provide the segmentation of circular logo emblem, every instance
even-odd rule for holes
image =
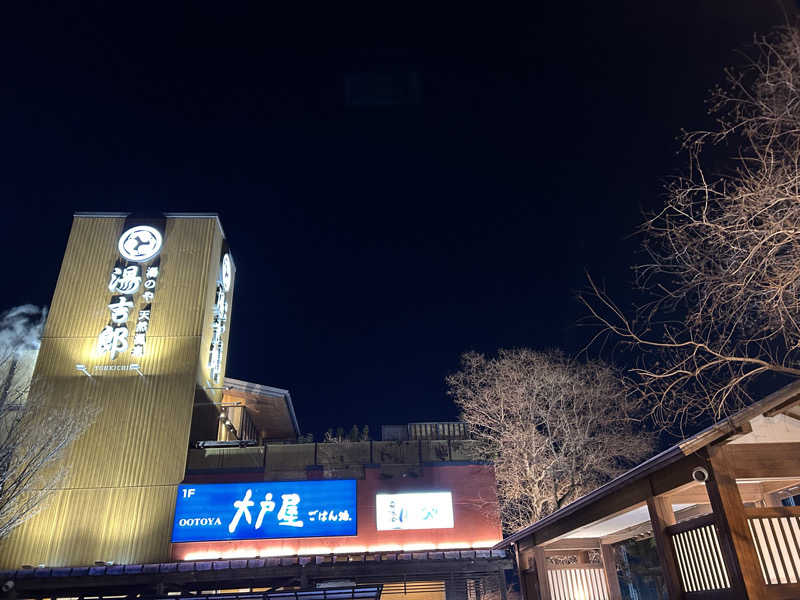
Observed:
[[[230,288],[232,274],[231,261],[229,253],[226,253],[222,259],[221,270],[221,281],[225,292],[227,293]]]
[[[162,236],[155,228],[148,226],[137,226],[129,229],[123,233],[119,240],[118,247],[120,254],[127,259],[136,262],[144,262],[156,256],[160,250],[162,243]]]

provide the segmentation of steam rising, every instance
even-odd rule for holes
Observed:
[[[24,354],[38,351],[41,336],[46,319],[47,309],[30,304],[26,304],[12,308],[0,314],[0,357],[10,358],[13,354],[17,358]]]

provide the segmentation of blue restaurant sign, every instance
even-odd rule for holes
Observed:
[[[353,536],[357,534],[356,480],[320,480],[315,481],[231,483],[219,484],[179,484],[171,542],[186,542],[340,536]]]

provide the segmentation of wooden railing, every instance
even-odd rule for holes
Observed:
[[[745,512],[766,586],[796,585],[800,584],[800,507],[776,507],[774,508],[746,508]]]
[[[704,594],[729,590],[731,586],[727,570],[720,547],[714,516],[709,514],[670,526],[666,529],[672,540],[683,591],[690,597],[694,594]]]

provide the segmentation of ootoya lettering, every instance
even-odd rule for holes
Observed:
[[[183,527],[206,526],[216,526],[222,524],[220,517],[200,517],[198,518],[183,518],[179,520],[179,526]]]

